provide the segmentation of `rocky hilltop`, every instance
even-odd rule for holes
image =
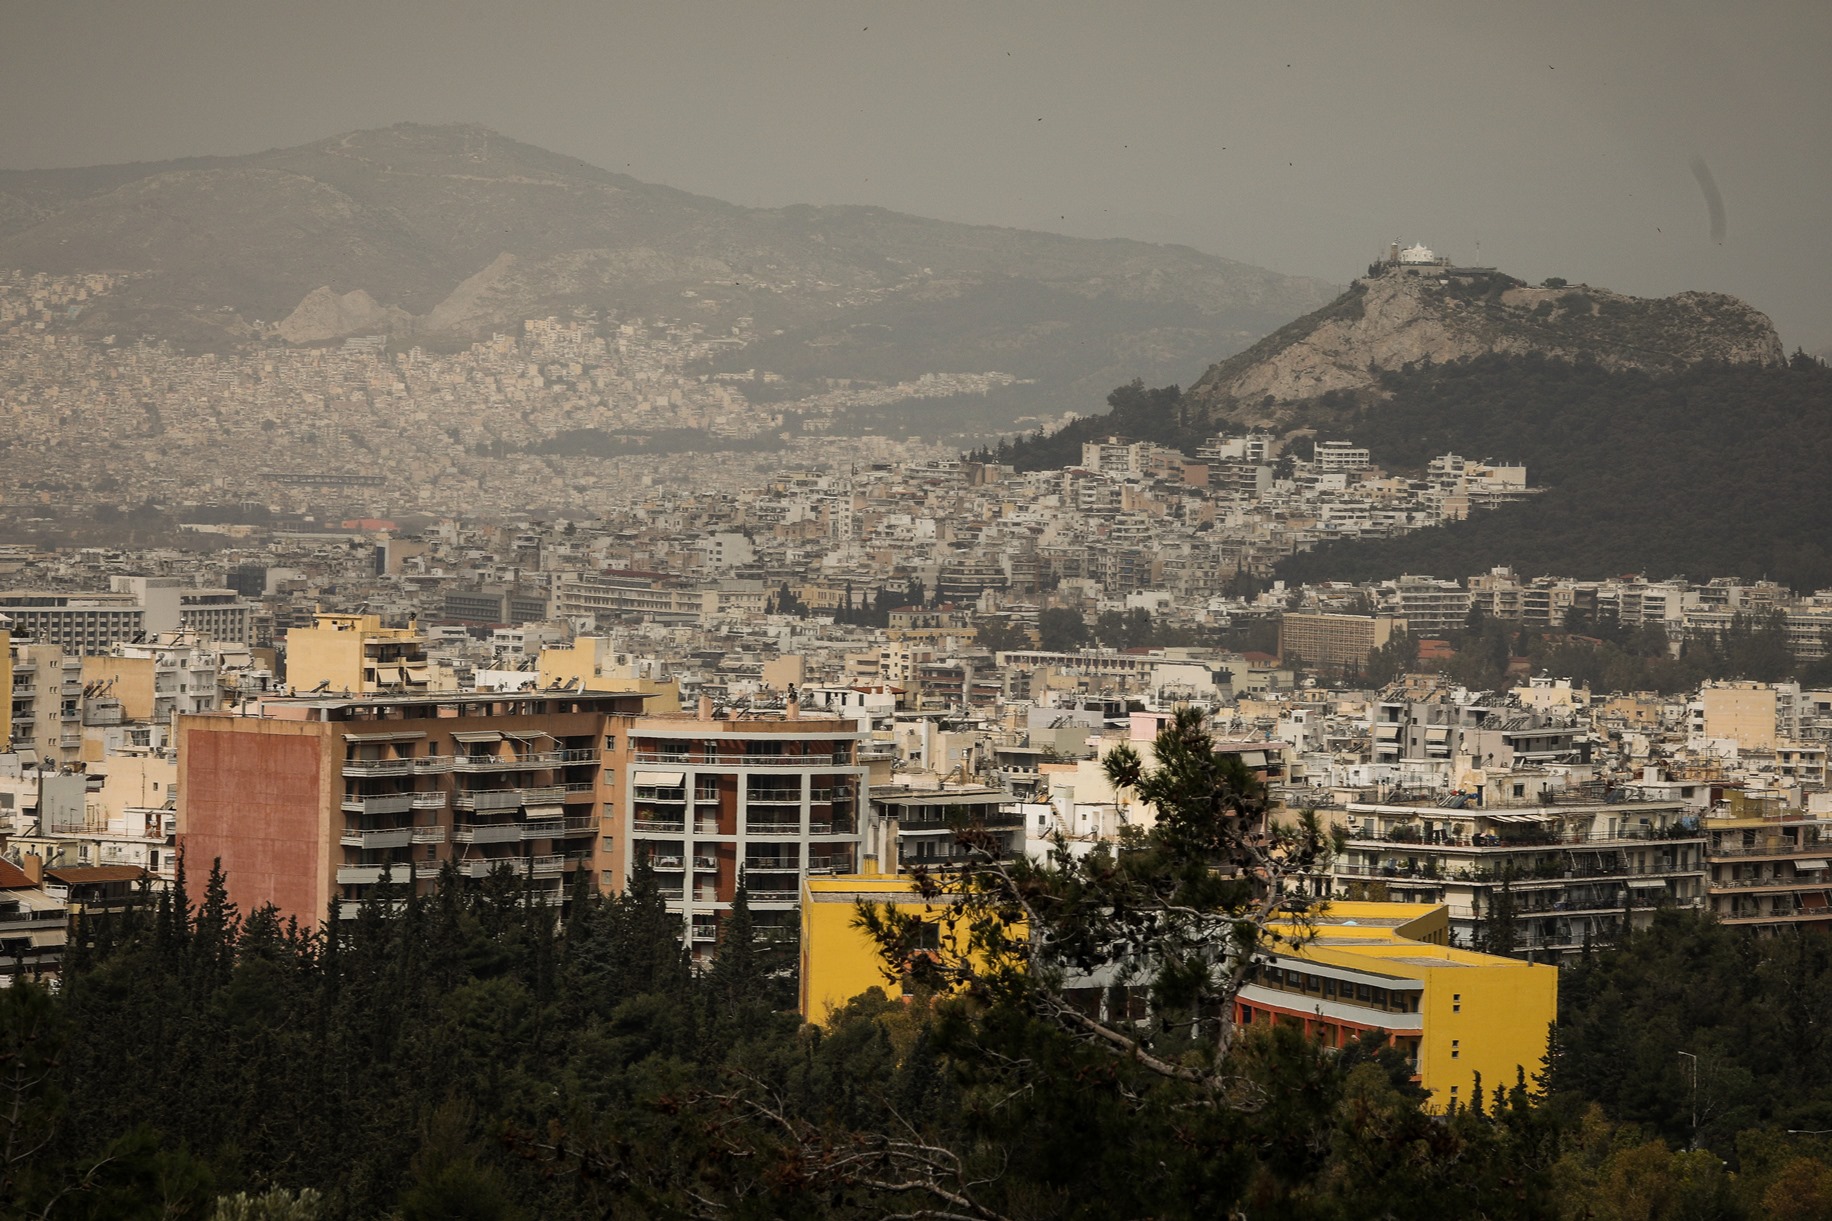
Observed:
[[[1303,414],[1300,405],[1330,393],[1376,390],[1380,374],[1415,366],[1447,364],[1487,354],[1538,354],[1566,360],[1590,360],[1608,369],[1671,370],[1708,362],[1777,366],[1785,359],[1782,344],[1768,318],[1735,297],[1694,291],[1657,299],[1636,298],[1584,285],[1531,286],[1500,273],[1443,268],[1420,274],[1392,268],[1355,283],[1334,301],[1212,367],[1184,395],[1194,417],[1241,422],[1288,423]]]
[[[304,344],[379,332],[425,344],[459,344],[549,313],[687,318],[722,336],[742,318],[762,342],[732,355],[733,367],[775,369],[794,377],[906,378],[934,371],[1000,370],[1039,382],[1064,406],[1090,402],[1130,376],[1179,379],[1333,297],[1339,288],[1178,247],[939,222],[864,206],[745,208],[634,179],[476,127],[399,125],[251,155],[75,170],[0,172],[0,266],[53,273],[128,272],[125,287],[85,313],[79,326],[100,333],[149,334],[192,346],[217,346],[270,338]]]

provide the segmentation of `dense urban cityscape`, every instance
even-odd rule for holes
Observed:
[[[452,12],[411,0],[361,11],[22,10],[1,47],[0,324],[0,1221],[732,1221],[767,1218],[1685,1221],[1832,1218],[1832,380],[1815,139],[1832,113],[1819,15],[1545,13],[1218,9],[944,14],[918,6]]]

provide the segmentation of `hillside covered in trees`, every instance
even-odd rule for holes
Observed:
[[[1335,1221],[1365,1218],[1822,1218],[1832,1212],[1831,950],[1821,937],[1758,939],[1687,913],[1664,913],[1630,944],[1598,948],[1566,974],[1545,1086],[1483,1081],[1476,1106],[1430,1115],[1404,1061],[1372,1039],[1336,1052],[1289,1026],[1241,1030],[1214,1093],[1177,1078],[1177,1068],[1064,1033],[1010,987],[896,1003],[873,991],[809,1026],[786,1011],[793,964],[753,938],[741,904],[710,972],[690,971],[651,876],[614,901],[580,896],[564,922],[505,873],[466,893],[454,877],[394,913],[373,902],[356,921],[316,933],[232,909],[217,875],[194,906],[183,891],[85,925],[63,989],[0,989],[0,1217],[278,1221],[585,1218],[952,1217],[1018,1219],[1250,1215]],[[1077,878],[1151,874],[1153,847],[1140,843]],[[1162,1049],[1184,1037],[1173,992],[1138,1033]]]
[[[1531,575],[1605,576],[1623,574],[1770,577],[1806,590],[1832,585],[1832,482],[1832,369],[1802,355],[1783,366],[1705,364],[1675,373],[1617,370],[1534,355],[1483,357],[1380,375],[1377,390],[1331,392],[1308,402],[1294,425],[1305,435],[1352,440],[1369,448],[1375,461],[1397,473],[1419,475],[1432,457],[1445,453],[1523,464],[1543,495],[1444,527],[1388,540],[1346,540],[1288,558],[1277,574],[1291,581],[1379,579],[1409,572],[1459,578],[1501,564]],[[1111,393],[1108,414],[1081,420],[1054,434],[1017,438],[980,454],[1028,470],[1075,464],[1083,441],[1117,435],[1191,451],[1215,431],[1212,422],[1175,386],[1151,389],[1136,381]]]
[[[1319,435],[1351,437],[1370,448],[1377,462],[1402,471],[1418,471],[1432,456],[1448,452],[1527,465],[1530,481],[1549,490],[1528,502],[1478,514],[1458,524],[1391,540],[1346,542],[1292,557],[1280,570],[1289,579],[1371,579],[1407,572],[1459,577],[1505,563],[1526,575],[1553,573],[1587,578],[1618,574],[1769,577],[1805,590],[1832,585],[1832,555],[1825,546],[1832,516],[1832,370],[1803,356],[1784,367],[1704,366],[1665,376],[1527,356],[1486,358],[1383,377],[1384,399],[1342,396],[1319,405]]]

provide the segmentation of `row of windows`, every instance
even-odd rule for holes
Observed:
[[[1250,981],[1260,986],[1282,991],[1303,993],[1341,1002],[1364,1005],[1391,1012],[1419,1012],[1420,991],[1392,989],[1360,982],[1354,983],[1325,976],[1281,968],[1275,965],[1264,965],[1256,969]]]

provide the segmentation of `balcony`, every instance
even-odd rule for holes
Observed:
[[[524,836],[522,824],[510,822],[491,824],[456,824],[453,829],[453,841],[462,844],[486,844],[520,842]]]
[[[531,858],[531,873],[536,876],[545,876],[558,875],[563,871],[566,859],[564,854],[545,854]]]
[[[563,800],[568,803],[590,802],[596,799],[597,786],[595,782],[569,782],[559,787],[563,790]]]
[[[403,861],[380,865],[341,865],[336,872],[336,882],[340,885],[366,885],[380,883],[385,872],[393,882],[405,882],[411,878],[414,869],[410,862]]]
[[[564,785],[547,785],[520,789],[523,803],[527,805],[549,805],[564,802],[566,791]]]
[[[453,804],[456,809],[481,813],[518,809],[523,803],[522,791],[517,789],[460,792],[454,795]]]
[[[346,829],[340,837],[340,846],[364,849],[390,849],[406,847],[415,841],[415,830],[409,827],[381,829]]]
[[[661,752],[639,750],[634,752],[634,761],[640,763],[666,763],[676,765],[715,768],[765,768],[826,769],[852,767],[851,759],[845,755],[814,754],[810,755],[751,755],[723,753],[690,758],[665,754]]]
[[[523,839],[530,840],[548,839],[563,836],[566,830],[564,818],[528,820],[522,824]]]
[[[806,872],[811,875],[821,874],[850,873],[853,869],[853,862],[851,856],[841,855],[811,855],[808,860]]]
[[[588,816],[578,817],[570,816],[564,819],[564,834],[570,836],[595,833],[598,828],[599,821],[596,817]]]
[[[437,878],[442,871],[443,862],[438,860],[426,861],[415,862],[413,869],[414,875],[417,879]]]
[[[580,752],[558,750],[518,755],[457,755],[452,758],[452,770],[459,772],[491,772],[548,769],[571,762],[591,761],[597,756],[589,751]]]
[[[685,871],[685,863],[683,857],[677,853],[653,853],[645,859],[654,872],[681,873]]]
[[[659,833],[679,836],[685,833],[686,827],[684,819],[669,820],[637,817],[633,821],[633,829],[640,833]]]
[[[343,776],[356,778],[379,777],[405,777],[414,773],[416,760],[398,758],[394,759],[345,759],[341,767]]]
[[[452,762],[452,756],[439,756],[435,755],[415,758],[411,760],[413,772],[421,775],[443,773],[451,770]]]
[[[750,836],[767,837],[799,837],[802,832],[801,824],[797,822],[748,822],[745,828],[745,833]]]
[[[412,794],[412,809],[417,810],[441,810],[446,807],[448,800],[448,795],[441,791],[420,791]]]
[[[794,857],[760,856],[744,858],[744,868],[748,871],[771,872],[795,872],[799,870],[799,859]]]
[[[436,825],[430,826],[423,825],[412,827],[412,842],[416,844],[439,844],[447,841],[447,832],[445,828]]]
[[[409,813],[415,806],[415,794],[411,793],[346,796],[341,804],[342,812],[363,815],[394,814]]]
[[[753,903],[801,903],[801,890],[752,890],[745,892],[745,896]]]

